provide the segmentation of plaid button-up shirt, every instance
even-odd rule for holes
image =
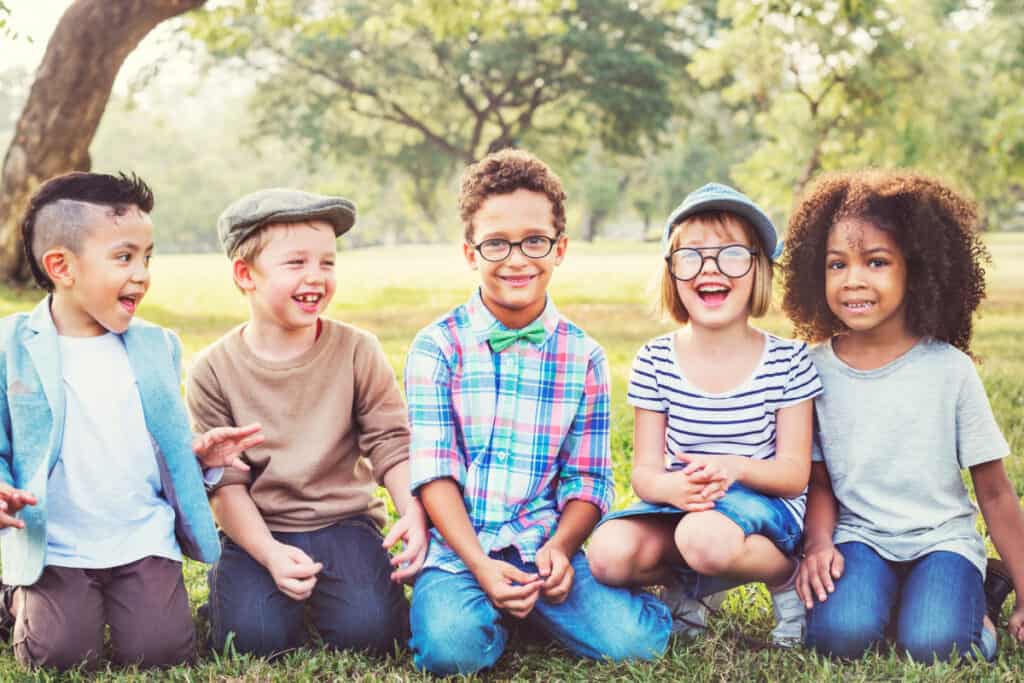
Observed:
[[[451,478],[460,486],[469,518],[486,553],[514,546],[525,561],[533,561],[539,548],[554,532],[561,511],[572,498],[591,502],[604,513],[609,509],[614,493],[609,450],[609,374],[603,350],[577,326],[562,318],[549,299],[540,318],[547,336],[539,346],[522,339],[496,354],[487,343],[490,332],[505,328],[486,308],[477,292],[469,301],[419,333],[412,344],[404,371],[411,426],[410,466],[413,491],[436,478]],[[454,572],[466,571],[466,566],[434,528],[425,566]]]

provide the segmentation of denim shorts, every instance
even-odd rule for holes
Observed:
[[[746,536],[757,534],[767,537],[787,556],[796,555],[802,540],[803,530],[799,521],[781,499],[756,492],[740,484],[734,483],[721,499],[715,500],[713,510],[722,514],[737,524]],[[690,597],[699,598],[746,583],[739,580],[701,575],[682,563],[672,568]],[[688,513],[671,505],[646,503],[641,501],[622,510],[610,513],[601,520],[601,524],[616,519],[649,515],[673,515],[681,517]]]

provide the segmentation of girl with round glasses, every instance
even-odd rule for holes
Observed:
[[[725,185],[708,185],[692,193],[668,219],[663,239],[665,265],[662,279],[661,308],[682,326],[645,344],[634,360],[627,400],[635,408],[633,490],[642,501],[606,517],[587,549],[593,575],[608,584],[633,586],[664,585],[662,598],[672,610],[677,631],[692,636],[704,630],[709,605],[727,588],[752,581],[765,582],[772,594],[776,623],[771,640],[780,645],[797,644],[803,636],[805,609],[793,589],[811,459],[812,400],[822,389],[805,344],[776,337],[751,326],[749,318],[764,315],[771,300],[772,260],[782,249],[770,218],[743,194]]]

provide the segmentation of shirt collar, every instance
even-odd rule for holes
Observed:
[[[484,304],[479,287],[468,302],[466,308],[471,327],[478,342],[486,343],[492,331],[496,329],[509,329],[498,320]],[[557,309],[549,296],[546,296],[546,306],[538,318],[542,323],[546,332],[544,344],[555,333],[561,318]]]

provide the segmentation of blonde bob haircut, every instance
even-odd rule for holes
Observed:
[[[753,225],[741,216],[725,211],[708,211],[687,216],[672,227],[668,248],[668,254],[681,246],[687,227],[701,225],[724,231],[734,225],[740,226],[748,243],[756,252],[752,269],[753,281],[749,306],[750,316],[756,318],[764,316],[770,306],[773,271],[773,265]],[[676,281],[669,270],[668,262],[664,261],[661,282],[661,293],[658,310],[661,315],[672,319],[679,324],[687,324],[690,317],[678,294]]]

